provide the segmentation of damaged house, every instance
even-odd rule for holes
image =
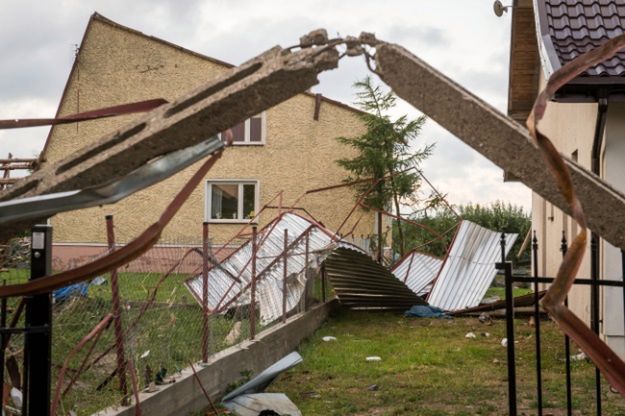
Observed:
[[[182,246],[200,243],[203,221],[210,222],[210,237],[215,247],[222,246],[265,205],[270,205],[259,216],[258,224],[261,228],[277,216],[280,206],[289,207],[308,190],[337,185],[347,174],[334,161],[351,155],[351,149],[335,140],[336,136],[354,136],[365,129],[358,116],[359,110],[317,94],[305,93],[296,96],[232,128],[234,144],[208,175],[203,185],[196,189],[164,232],[161,242]],[[123,26],[96,13],[90,19],[59,105],[58,116],[154,98],[162,98],[171,102],[182,93],[205,84],[233,66]],[[196,164],[166,180],[110,206],[85,209],[57,215],[53,219],[55,260],[62,263],[101,252],[106,245],[105,214],[114,214],[118,242],[128,241],[153,222],[173,196],[197,169]],[[41,156],[44,165],[58,161],[142,115],[135,114],[58,126],[51,129]],[[312,215],[330,230],[337,230],[355,202],[353,191],[343,187],[304,196],[297,204],[299,215]],[[366,238],[377,230],[375,214],[358,209],[343,227],[342,232],[353,230],[355,240]],[[241,241],[233,241],[232,247],[240,245]]]
[[[516,0],[513,5],[508,114],[523,125],[531,109],[536,96],[552,73],[579,55],[623,33],[625,25],[625,5],[621,2],[606,0],[599,1],[547,0]],[[612,58],[586,71],[558,91],[541,124],[542,129],[564,156],[575,161],[600,177],[618,191],[625,192],[625,140],[625,52],[620,51]],[[532,208],[532,221],[539,243],[538,270],[540,276],[554,276],[562,260],[561,245],[563,236],[569,240],[578,232],[575,221],[537,193],[533,193]],[[589,240],[586,254],[578,277],[622,280],[622,251],[595,235]],[[596,318],[601,324],[600,331],[610,345],[621,353],[625,351],[623,316],[623,296],[621,288],[606,288],[599,291],[604,306]],[[589,286],[574,286],[569,295],[569,303],[573,311],[587,322],[591,321],[592,313],[590,290]]]

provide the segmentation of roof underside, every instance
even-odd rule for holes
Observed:
[[[622,34],[625,23],[625,4],[620,0],[538,0],[537,16],[539,20],[543,46],[543,58],[548,60],[554,71],[584,53],[603,44],[608,40]],[[625,51],[620,51],[612,58],[586,71],[577,79],[575,83],[583,83],[597,77],[604,78],[617,78],[617,83],[623,83],[625,74]]]

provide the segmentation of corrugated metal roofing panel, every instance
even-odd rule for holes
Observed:
[[[349,246],[355,248],[347,243],[333,241],[331,233],[320,225],[296,214],[285,213],[260,230],[257,236],[257,258],[256,262],[257,282],[257,298],[260,309],[261,321],[263,325],[278,319],[282,314],[283,268],[284,230],[288,229],[288,244],[300,238],[297,244],[290,250],[287,260],[287,311],[292,310],[298,303],[305,287],[305,239],[302,235],[308,231],[310,261],[319,264],[331,249],[338,246]],[[211,311],[222,311],[225,305],[234,302],[233,306],[250,302],[249,285],[251,281],[251,264],[252,252],[251,241],[247,241],[221,263],[210,269],[208,276],[208,306]],[[187,286],[197,300],[202,299],[203,281],[201,275],[186,282]],[[237,277],[239,282],[235,281],[232,276]]]
[[[467,220],[463,220],[456,234],[447,257],[427,299],[431,305],[450,311],[478,306],[496,275],[495,263],[501,261],[501,248],[500,243],[501,233],[489,230]],[[518,234],[506,234],[505,254],[507,254],[516,240]]]
[[[324,263],[327,276],[341,304],[354,309],[388,309],[405,311],[414,305],[425,304],[425,302],[392,274],[388,269],[374,261],[366,254],[345,248],[336,248],[327,258]]]
[[[421,296],[426,295],[431,289],[431,284],[437,276],[443,263],[443,260],[417,251],[412,251],[393,266],[392,271],[396,278],[403,282],[415,293]]]

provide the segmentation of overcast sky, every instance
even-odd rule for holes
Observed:
[[[224,61],[238,64],[277,44],[284,46],[294,45],[302,34],[320,27],[326,28],[330,34],[355,35],[364,30],[375,33],[378,38],[401,44],[503,112],[506,110],[510,30],[510,16],[496,17],[492,10],[493,0],[398,0],[322,1],[175,0],[17,1],[0,0],[0,56],[4,57],[0,70],[0,118],[53,117],[73,61],[75,45],[79,44],[90,15],[95,11],[119,23]],[[424,143],[436,143],[434,155],[423,164],[425,175],[455,204],[472,202],[489,203],[499,199],[530,208],[530,191],[521,184],[503,183],[501,170],[432,121],[428,121],[421,137]],[[346,103],[354,102],[352,83],[368,74],[360,58],[342,61],[339,69],[320,75],[321,83],[313,90]],[[0,131],[0,158],[12,151],[15,157],[37,156],[43,145],[48,128],[36,129]],[[417,111],[403,102],[397,112],[417,116]]]

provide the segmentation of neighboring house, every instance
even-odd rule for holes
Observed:
[[[273,200],[274,207],[261,214],[259,226],[265,225],[278,214],[277,205],[289,206],[307,190],[339,184],[348,174],[334,162],[337,158],[353,156],[353,150],[335,140],[336,136],[355,136],[365,131],[357,110],[319,95],[302,93],[233,128],[234,145],[228,149],[207,176],[205,182],[196,189],[164,232],[160,242],[181,246],[201,243],[202,221],[210,222],[210,236],[215,246],[223,245],[264,205],[283,190],[283,198]],[[58,115],[65,115],[120,104],[155,98],[163,98],[170,101],[225,72],[231,65],[188,50],[113,22],[95,13],[90,19],[59,105]],[[113,205],[65,213],[53,217],[55,258],[62,260],[84,257],[102,250],[106,242],[105,214],[114,214],[117,242],[127,242],[153,223],[199,165],[197,164],[164,181]],[[54,163],[70,155],[75,151],[141,116],[137,114],[52,127],[42,154],[43,163]],[[353,206],[355,201],[353,190],[344,187],[305,196],[298,205],[330,229],[337,230]],[[354,227],[354,235],[367,237],[375,231],[375,214],[358,209],[341,230],[344,234]]]
[[[586,51],[600,45],[609,39],[622,34],[625,27],[625,6],[621,1],[598,0],[515,0],[513,4],[508,114],[524,125],[538,91],[545,85],[545,81],[555,70]],[[620,192],[625,190],[625,52],[619,52],[616,56],[586,71],[558,91],[539,127],[554,143],[560,152],[598,175]],[[532,204],[532,221],[539,240],[538,270],[541,275],[554,276],[561,261],[560,243],[563,231],[570,242],[577,231],[576,222],[534,192]],[[591,241],[578,276],[621,280],[623,273],[621,251],[595,236],[597,250],[591,250]],[[625,351],[622,289],[604,289],[600,293],[604,307],[600,312],[601,331],[611,345],[621,352]],[[588,322],[591,315],[589,287],[575,287],[569,298],[570,305],[577,314]]]

